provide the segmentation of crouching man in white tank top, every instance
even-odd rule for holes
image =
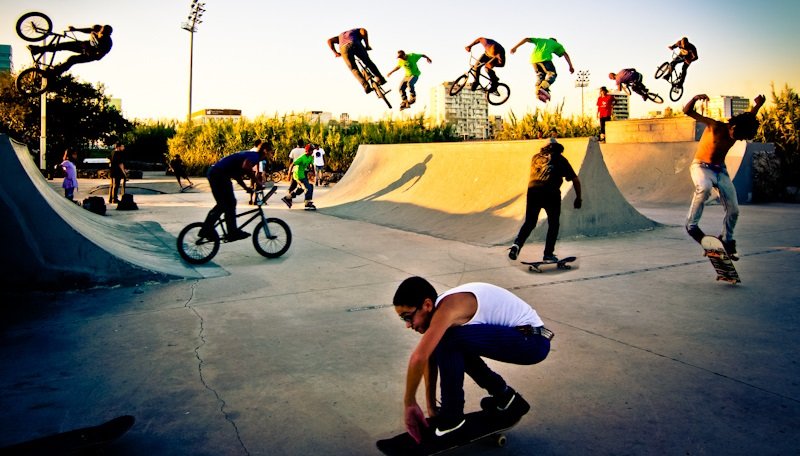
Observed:
[[[408,327],[422,334],[422,338],[413,352],[409,361],[404,402],[404,418],[407,430],[419,444],[423,431],[430,426],[416,400],[416,392],[423,378],[425,379],[427,411],[431,421],[430,438],[458,439],[459,430],[465,426],[463,385],[465,373],[492,396],[481,400],[483,409],[506,415],[513,414],[517,418],[528,412],[530,405],[483,361],[482,357],[513,364],[528,365],[539,363],[547,357],[553,333],[545,328],[541,319],[531,306],[509,291],[488,283],[468,283],[452,289],[437,297],[436,289],[422,277],[410,277],[400,284],[393,299],[395,311]],[[436,406],[437,377],[441,375],[441,408]]]

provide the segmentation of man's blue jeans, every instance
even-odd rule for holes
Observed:
[[[506,386],[505,380],[487,366],[482,357],[513,364],[526,365],[536,364],[546,358],[550,349],[550,340],[540,335],[525,335],[516,328],[503,326],[478,324],[459,326],[448,329],[434,352],[439,369],[441,390],[441,416],[460,416],[464,411],[464,394],[463,385],[465,372],[481,387],[492,395],[496,395],[504,391]]]
[[[722,236],[724,241],[728,242],[733,240],[733,232],[739,216],[738,202],[735,188],[724,165],[711,165],[694,160],[690,168],[691,177],[695,185],[695,191],[687,218],[686,226],[687,230],[697,227],[703,213],[705,202],[709,197],[714,186],[718,189],[720,197],[725,213]]]

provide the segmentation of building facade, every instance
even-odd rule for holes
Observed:
[[[747,98],[736,96],[732,96],[720,95],[722,96],[710,97],[707,109],[706,116],[718,120],[726,120],[738,114],[750,111],[750,100]]]
[[[454,96],[450,96],[451,81],[432,87],[429,108],[429,117],[431,122],[438,125],[444,123],[453,125],[457,134],[464,139],[492,139],[492,128],[488,113],[488,103],[486,99],[485,92],[480,90],[472,91],[466,88]]]
[[[609,94],[614,98],[614,103],[612,113],[612,120],[627,120],[629,117],[629,95],[622,92],[613,92]]]
[[[0,72],[10,72],[13,70],[12,63],[12,49],[10,45],[0,44]]]

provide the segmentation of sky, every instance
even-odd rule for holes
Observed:
[[[244,0],[205,0],[206,10],[194,38],[192,110],[207,108],[240,109],[248,117],[315,110],[348,114],[353,118],[416,115],[424,111],[433,86],[454,80],[468,69],[469,56],[464,47],[480,35],[497,40],[507,49],[507,64],[497,75],[511,87],[511,97],[504,105],[490,108],[490,114],[520,117],[538,107],[553,111],[562,101],[567,115],[582,113],[582,93],[563,58],[554,59],[559,76],[552,88],[553,101],[545,105],[536,99],[534,89],[536,77],[529,59],[533,46],[525,43],[513,56],[508,51],[525,37],[554,37],[563,44],[577,70],[589,71],[589,85],[583,92],[584,113],[595,116],[598,87],[614,85],[607,73],[633,67],[641,72],[649,89],[662,95],[666,102],[659,106],[631,97],[631,110],[634,117],[668,106],[678,109],[695,94],[744,96],[751,99],[761,92],[769,96],[772,82],[778,91],[786,85],[800,91],[800,1],[676,0],[604,2],[595,0],[567,0],[544,2],[497,0],[493,2],[422,0],[356,2]],[[124,115],[130,119],[185,119],[188,112],[190,33],[181,28],[190,11],[190,0],[0,0],[0,44],[11,44],[16,71],[31,65],[30,54],[14,29],[17,18],[28,11],[40,11],[51,17],[56,30],[100,24],[112,24],[114,47],[103,60],[75,66],[70,72],[83,81],[103,84],[108,95],[122,100]],[[421,76],[417,85],[417,104],[400,114],[398,89],[403,71],[392,74],[387,85],[394,110],[390,111],[374,94],[365,95],[342,61],[329,50],[327,40],[345,30],[364,26],[369,32],[372,59],[385,74],[395,66],[397,49],[427,54],[433,62],[420,61]],[[686,35],[698,48],[699,59],[690,66],[683,97],[677,104],[668,100],[668,82],[652,78],[657,67],[672,56],[669,45]]]

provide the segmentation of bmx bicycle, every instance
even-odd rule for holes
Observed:
[[[16,33],[24,40],[30,42],[44,41],[46,46],[56,46],[63,40],[79,41],[70,29],[61,33],[53,32],[52,20],[45,14],[38,12],[28,12],[18,19],[16,25]],[[32,52],[33,66],[20,72],[15,81],[15,86],[20,93],[30,96],[40,95],[49,89],[48,76],[52,79],[54,75],[51,72],[56,53],[48,51],[34,55]]]
[[[621,84],[622,91],[629,95],[633,92],[643,97],[647,100],[653,101],[655,103],[660,104],[664,102],[663,98],[659,94],[651,92],[644,86],[641,80],[641,74],[639,80],[631,83],[625,83]]]
[[[378,77],[372,73],[372,72],[359,57],[355,57],[358,69],[362,76],[369,84],[376,96],[385,102],[390,110],[392,106],[386,95],[392,90],[385,90],[379,83]]]
[[[256,191],[255,208],[236,215],[236,218],[252,216],[239,226],[243,228],[255,220],[258,220],[254,231],[251,236],[254,248],[261,255],[267,258],[278,258],[288,251],[292,240],[291,231],[287,223],[280,219],[272,217],[266,217],[263,208],[267,201],[277,190],[278,186],[273,186],[265,195],[263,189]],[[226,224],[223,215],[215,223],[213,232],[207,237],[200,234],[205,222],[191,223],[181,230],[177,238],[177,248],[180,255],[183,259],[192,264],[202,264],[208,262],[218,253],[221,243],[232,242],[227,240]]]
[[[682,67],[680,73],[676,66],[684,60],[678,51],[673,52],[672,60],[661,64],[657,69],[654,78],[659,79],[663,78],[671,84],[670,97],[672,101],[676,102],[683,96],[684,89],[682,81],[683,77],[683,71],[684,67]]]
[[[491,79],[480,71],[484,67],[486,63],[475,65],[478,60],[474,55],[470,54],[470,69],[465,73],[457,78],[452,84],[449,91],[450,95],[454,96],[461,92],[468,82],[471,75],[474,80],[478,81],[478,85],[477,89],[483,90],[489,104],[495,105],[500,105],[506,102],[510,95],[510,89],[508,85],[498,82],[494,90],[490,90],[491,84]]]

